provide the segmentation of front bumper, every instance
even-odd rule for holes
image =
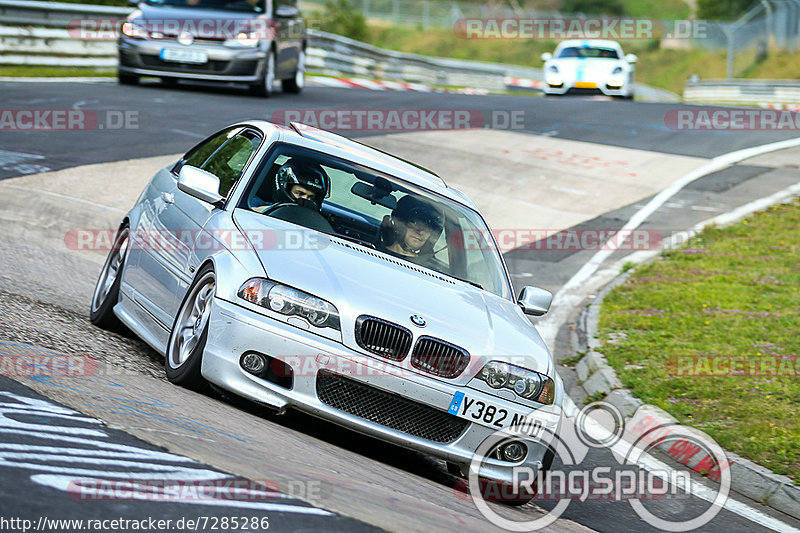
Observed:
[[[178,48],[182,47],[174,42],[163,40],[149,40],[131,39],[123,37],[118,40],[119,64],[118,68],[121,73],[140,76],[167,77],[211,81],[246,83],[252,84],[260,81],[265,66],[266,52],[257,48],[240,49],[211,44],[205,45],[193,44],[190,49],[207,53],[208,61],[202,64],[196,64],[165,61],[160,58],[162,48]]]
[[[566,81],[559,84],[544,83],[544,92],[547,94],[559,95],[572,94],[600,94],[608,96],[630,96],[632,93],[630,85],[627,81],[621,85],[612,85],[604,81],[593,83],[594,87],[588,87],[579,83]]]
[[[465,428],[454,440],[444,443],[422,438],[338,409],[320,400],[317,388],[317,375],[320,370],[332,372],[360,385],[388,393],[402,401],[424,405],[437,410],[437,416],[455,417],[447,413],[456,391],[468,392],[471,398],[481,399],[519,411],[528,409],[515,403],[477,390],[454,386],[447,383],[378,364],[376,358],[355,352],[339,343],[285,323],[277,321],[216,297],[213,302],[208,338],[202,364],[202,375],[217,386],[254,401],[266,404],[278,409],[295,408],[362,433],[457,464],[465,471],[477,447],[495,431],[479,423],[464,421]],[[292,387],[288,389],[245,372],[239,364],[242,353],[255,351],[282,361],[292,367],[294,377]],[[511,483],[513,467],[524,466],[535,469],[544,461],[546,449],[545,445],[529,443],[527,456],[521,462],[511,463],[490,458],[484,459],[480,474],[487,479]],[[541,418],[558,431],[561,418],[551,413],[542,413]],[[555,396],[558,403],[564,395],[560,389]]]

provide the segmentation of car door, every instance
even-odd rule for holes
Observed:
[[[195,211],[186,204],[192,202],[177,187],[178,175],[181,167],[186,164],[200,168],[223,146],[241,130],[241,126],[224,130],[210,137],[192,149],[170,170],[162,170],[154,181],[159,184],[158,191],[154,191],[150,200],[144,203],[137,233],[142,244],[135,268],[130,274],[133,284],[136,288],[136,300],[147,312],[152,321],[163,330],[167,331],[171,328],[176,305],[175,299],[185,275],[186,262],[199,229],[196,222],[185,213]],[[159,335],[158,330],[153,330],[154,335]]]
[[[180,256],[175,256],[175,262],[181,264],[181,273],[179,278],[172,316],[177,312],[177,307],[181,302],[198,266],[208,257],[226,246],[232,236],[211,234],[204,229],[215,208],[210,204],[180,190],[176,197],[175,206],[183,224],[191,227],[191,234],[194,238],[193,246],[181,251]],[[220,180],[219,194],[227,199],[236,186],[263,141],[263,136],[258,132],[249,128],[243,128],[230,135],[228,140],[211,154],[199,168],[217,176]]]

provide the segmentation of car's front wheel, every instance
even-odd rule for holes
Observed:
[[[112,248],[109,254],[99,277],[93,294],[90,312],[90,320],[92,324],[107,329],[117,329],[121,324],[112,309],[118,301],[123,269],[129,246],[129,228],[126,224],[118,231]]]
[[[200,271],[187,292],[177,314],[168,343],[165,361],[165,371],[170,382],[195,390],[203,388],[206,382],[201,373],[202,356],[207,340],[211,307],[216,285],[215,274],[211,266],[206,266]]]
[[[137,85],[139,82],[139,76],[127,74],[118,71],[117,75],[119,84],[126,85]]]
[[[299,53],[295,74],[293,78],[285,79],[281,81],[282,88],[283,92],[293,94],[298,94],[302,92],[305,84],[305,52],[304,50]]]
[[[257,96],[268,97],[272,95],[274,91],[276,64],[275,52],[272,50],[268,53],[263,75],[260,82],[250,87],[251,93]]]

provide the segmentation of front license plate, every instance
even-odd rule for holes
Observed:
[[[208,59],[206,52],[194,50],[189,50],[170,48],[163,48],[160,53],[160,58],[165,61],[174,62],[198,64],[202,64],[207,63]]]
[[[576,82],[575,85],[576,88],[595,88],[597,87],[596,83],[592,82]]]
[[[541,436],[542,430],[546,425],[551,425],[548,421],[544,420],[534,412],[530,413],[517,412],[484,400],[474,398],[460,391],[455,393],[448,410],[449,414],[496,429],[512,426],[516,426],[520,432],[533,437]]]

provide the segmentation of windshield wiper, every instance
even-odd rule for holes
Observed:
[[[446,275],[460,281],[467,283],[476,287],[482,290],[486,290],[479,283],[450,274],[446,274]]]
[[[322,232],[331,236],[359,244],[366,247],[373,249],[378,249],[374,243],[355,237],[344,234],[326,232]]]

